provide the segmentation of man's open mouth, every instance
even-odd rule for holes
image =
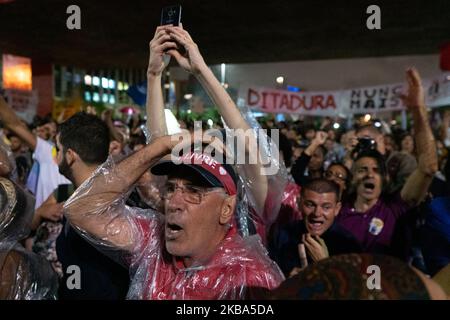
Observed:
[[[319,219],[313,218],[309,218],[308,221],[309,228],[313,231],[321,229],[324,223],[324,221]]]
[[[363,185],[363,186],[365,190],[365,191],[372,192],[375,188],[375,184],[370,182],[365,182]]]
[[[174,223],[168,223],[166,224],[165,233],[166,239],[170,240],[174,240],[175,239],[183,232],[183,228],[179,225]]]

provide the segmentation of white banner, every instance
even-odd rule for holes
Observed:
[[[395,111],[406,109],[399,96],[403,93],[406,93],[406,84],[402,83],[397,83],[370,87],[366,87],[336,91],[308,92],[294,92],[282,90],[263,88],[249,88],[246,95],[246,104],[251,108],[270,113],[283,113],[300,114],[316,116],[334,116],[338,115],[344,117],[355,114],[370,113],[377,113]],[[450,73],[446,73],[432,79],[424,79],[423,84],[425,91],[425,96],[427,107],[438,107],[450,105]]]

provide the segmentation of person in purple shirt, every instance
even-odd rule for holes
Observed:
[[[437,157],[434,138],[428,120],[424,97],[424,93],[419,74],[416,69],[408,69],[406,75],[408,86],[408,91],[407,95],[402,96],[404,104],[412,115],[414,123],[415,140],[417,148],[418,165],[416,169],[409,177],[400,192],[389,196],[383,192],[387,186],[387,176],[384,157],[377,150],[371,150],[359,153],[354,161],[352,169],[353,176],[352,185],[354,193],[343,206],[337,218],[337,223],[352,233],[360,243],[364,252],[377,253],[389,253],[393,233],[398,219],[423,200],[427,192],[434,174],[437,170]]]

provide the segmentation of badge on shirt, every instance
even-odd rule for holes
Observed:
[[[52,157],[54,162],[57,164],[57,153],[58,153],[56,148],[57,147],[53,146],[51,151],[52,153]]]
[[[369,226],[369,232],[374,235],[379,235],[382,230],[384,226],[384,223],[381,219],[377,218],[372,218],[372,219]]]

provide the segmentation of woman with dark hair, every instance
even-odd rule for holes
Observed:
[[[322,146],[325,142],[327,137],[326,133],[322,131],[318,131],[313,139],[309,145],[295,162],[292,166],[291,173],[296,183],[301,186],[305,185],[309,181],[316,178],[321,178],[323,173],[323,166],[326,153],[326,149]]]
[[[346,199],[350,185],[352,179],[350,170],[342,163],[334,162],[329,165],[327,169],[324,173],[324,179],[330,180],[334,182],[339,186],[340,190],[340,199]]]
[[[415,155],[415,147],[414,140],[412,135],[408,133],[406,133],[401,137],[400,142],[400,146],[401,152],[403,152],[411,155]]]

